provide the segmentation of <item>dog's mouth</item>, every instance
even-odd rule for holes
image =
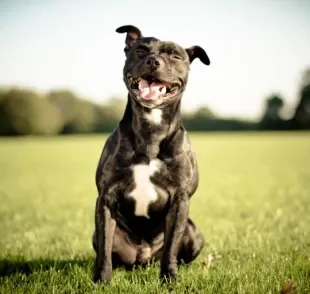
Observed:
[[[137,96],[141,99],[148,101],[152,101],[161,98],[167,98],[175,95],[179,87],[178,83],[170,83],[159,79],[151,75],[147,75],[142,77],[134,77],[130,75],[127,75],[128,84],[130,88],[134,93]]]

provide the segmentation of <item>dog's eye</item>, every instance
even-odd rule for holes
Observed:
[[[135,52],[137,55],[141,56],[146,54],[147,52],[145,50],[141,49],[136,49]]]
[[[177,55],[172,55],[172,58],[177,60],[181,60],[181,57]]]

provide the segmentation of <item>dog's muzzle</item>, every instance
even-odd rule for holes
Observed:
[[[169,98],[175,95],[180,87],[179,83],[170,83],[165,81],[161,81],[161,80],[151,75],[146,76],[142,77],[134,77],[129,74],[127,74],[128,85],[130,89],[135,95],[137,97],[142,100],[147,101],[155,101],[161,98]]]

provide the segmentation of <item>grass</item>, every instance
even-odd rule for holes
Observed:
[[[104,289],[104,293],[278,293],[288,281],[292,281],[298,293],[310,293],[310,133],[288,133],[250,134],[190,134],[197,154],[201,177],[199,189],[192,199],[190,215],[203,232],[207,243],[200,257],[190,266],[180,268],[178,283],[161,286],[158,279],[159,266],[152,264],[145,269],[137,268],[131,272],[120,269],[113,272],[111,284]],[[96,195],[94,176],[96,165],[105,139],[104,135],[54,138],[4,138],[0,140],[0,293],[103,293],[102,286],[91,282],[94,256],[91,245],[91,237],[93,230],[93,218]],[[208,269],[203,262],[206,256],[211,253],[221,254],[221,258],[214,261]]]

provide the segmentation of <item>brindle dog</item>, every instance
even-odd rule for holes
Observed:
[[[189,263],[197,257],[204,245],[204,238],[189,216],[189,200],[198,187],[198,169],[193,149],[181,119],[181,98],[186,86],[191,62],[198,57],[204,64],[209,65],[210,61],[205,51],[199,45],[186,49],[172,42],[162,41],[153,37],[142,37],[140,30],[133,26],[123,26],[115,30],[119,33],[127,33],[125,50],[126,60],[123,72],[124,81],[129,93],[128,100],[124,115],[118,126],[107,140],[102,152],[96,174],[96,183],[98,191],[95,213],[95,232],[93,238],[93,246],[96,253],[96,259],[94,271],[94,280],[108,282],[111,277],[112,268],[119,265],[131,266],[135,264],[145,264],[150,260],[160,260],[160,276],[165,279],[174,279],[177,275],[177,266],[180,262]]]

